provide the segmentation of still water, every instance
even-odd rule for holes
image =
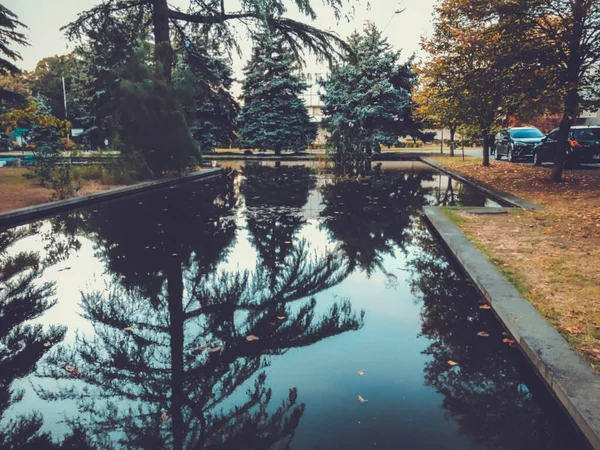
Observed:
[[[226,171],[230,174],[217,182],[196,182],[97,205],[0,232],[0,333],[1,337],[0,448],[22,449],[411,449],[573,450],[583,448],[577,434],[517,350],[504,343],[504,331],[466,279],[447,260],[421,219],[423,205],[495,206],[477,192],[436,173],[420,163],[383,163],[364,180],[336,182],[310,165],[246,163]]]

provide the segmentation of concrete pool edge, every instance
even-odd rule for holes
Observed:
[[[40,219],[65,211],[95,203],[110,200],[151,190],[191,181],[212,179],[221,175],[223,171],[221,168],[211,168],[185,175],[147,182],[137,184],[103,191],[85,196],[56,201],[10,211],[4,213],[0,213],[0,228],[5,228],[22,224],[29,221]]]
[[[508,206],[531,210],[538,210],[543,208],[541,206],[527,200],[517,197],[513,195],[493,188],[471,177],[466,176],[439,163],[427,157],[423,156],[420,161],[434,168],[439,171],[444,173],[459,181],[476,188],[487,196],[504,206]]]
[[[577,353],[570,345],[541,315],[467,238],[457,226],[444,216],[439,207],[425,206],[424,215],[426,221],[443,246],[471,279],[492,308],[494,312],[516,341],[526,357],[594,449],[600,450],[600,377]]]

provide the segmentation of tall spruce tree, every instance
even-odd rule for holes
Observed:
[[[365,167],[372,153],[380,151],[381,145],[390,146],[396,144],[399,136],[410,134],[413,124],[404,119],[410,117],[411,99],[411,90],[415,81],[415,76],[411,68],[411,60],[403,64],[399,64],[400,52],[395,51],[374,25],[368,22],[362,35],[355,33],[349,38],[349,44],[353,52],[347,63],[334,69],[329,78],[320,82],[326,92],[322,97],[324,102],[325,126],[331,134],[329,141],[330,149],[335,155],[335,160],[343,166],[350,165],[352,171]]]
[[[281,39],[267,31],[257,37],[251,58],[245,69],[245,80],[243,86],[243,94],[244,104],[238,120],[239,144],[240,148],[257,149],[261,151],[273,150],[277,156],[283,150],[290,149],[296,151],[304,150],[316,137],[316,125],[311,122],[304,102],[299,96],[308,87],[294,71],[293,60],[287,47]]]

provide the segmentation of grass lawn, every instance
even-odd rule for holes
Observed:
[[[549,169],[494,161],[489,168],[481,167],[481,160],[467,159],[464,163],[459,158],[439,157],[437,161],[492,186],[543,206],[543,211],[530,211],[516,210],[507,215],[474,215],[464,211],[446,211],[448,215],[521,292],[599,372],[600,369],[600,171],[575,170],[565,171],[564,182],[557,184],[549,182]]]
[[[2,167],[0,170],[0,213],[35,205],[46,203],[53,200],[54,190],[41,187],[36,181],[27,179],[23,175],[29,171],[25,168],[18,168]],[[81,189],[76,195],[82,196],[109,189],[119,187],[118,185],[105,185],[93,180],[83,180]]]

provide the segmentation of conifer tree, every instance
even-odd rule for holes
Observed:
[[[316,137],[316,125],[310,121],[307,109],[300,95],[308,87],[294,71],[293,60],[283,41],[267,31],[258,36],[251,58],[244,72],[246,77],[243,86],[243,94],[244,104],[238,120],[239,144],[240,148],[257,149],[261,151],[273,150],[277,156],[284,150],[290,149],[296,151],[304,150]]]
[[[392,50],[391,46],[374,25],[369,23],[365,28],[363,36],[355,33],[349,38],[349,44],[353,52],[347,64],[334,69],[329,78],[320,82],[326,91],[322,98],[325,104],[325,126],[331,134],[329,141],[331,150],[335,153],[337,162],[343,165],[347,163],[352,164],[354,170],[365,165],[371,153],[380,151],[381,145],[390,146],[396,144],[399,136],[409,134],[409,124],[403,129],[404,118],[410,116],[411,100],[411,90],[414,83],[414,74],[410,66],[411,60],[404,64],[399,64],[400,53]]]

